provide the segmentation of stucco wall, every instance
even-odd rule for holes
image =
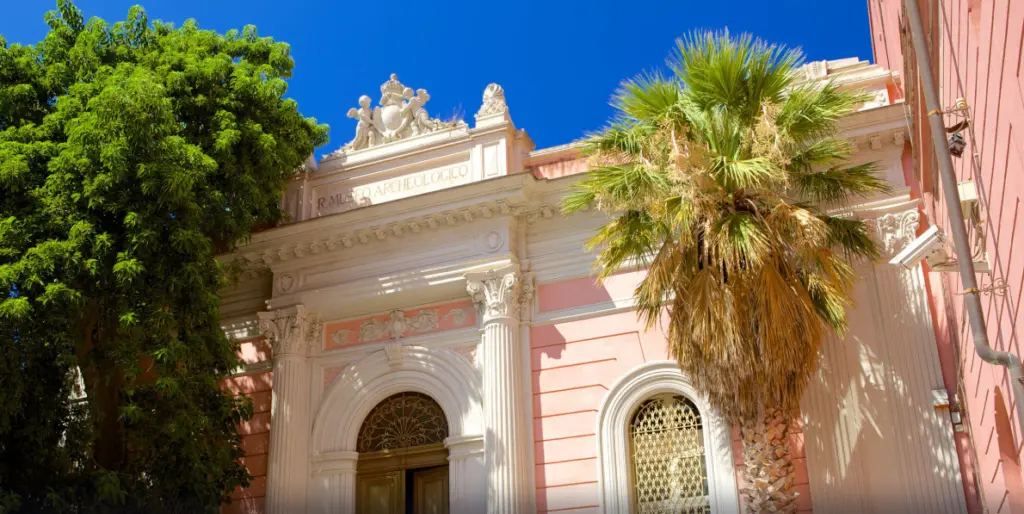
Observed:
[[[1020,354],[1018,334],[1024,321],[1019,318],[1021,295],[1024,290],[1024,247],[1020,229],[1022,213],[1021,196],[1024,189],[1024,92],[1022,73],[1024,41],[1024,2],[1013,0],[944,0],[919,2],[926,25],[943,107],[953,106],[957,98],[964,98],[972,109],[975,140],[965,131],[967,147],[962,157],[952,160],[959,180],[974,180],[980,195],[982,216],[987,225],[985,247],[992,273],[979,276],[982,287],[1001,279],[1008,285],[1004,295],[981,296],[992,346]],[[969,508],[973,512],[1024,512],[1024,492],[1020,470],[1020,427],[1016,426],[1007,374],[1000,368],[983,362],[974,355],[963,304],[958,273],[926,273],[938,343],[955,349],[946,356],[947,388],[959,394],[970,430],[958,442],[964,451],[961,457]],[[914,159],[907,162],[909,183],[922,201],[928,221],[945,229],[950,224],[933,163],[920,91],[907,91],[912,109]],[[874,57],[880,65],[899,70],[914,60],[903,54],[911,42],[900,40],[900,0],[869,0]],[[960,120],[949,116],[947,127]],[[912,77],[916,70],[903,70]]]

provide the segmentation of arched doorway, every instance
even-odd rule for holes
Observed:
[[[356,505],[358,514],[449,514],[448,470],[448,450],[443,446],[449,431],[448,423],[440,406],[430,396],[415,392],[403,392],[388,397],[375,406],[363,421],[358,434],[357,491]]]

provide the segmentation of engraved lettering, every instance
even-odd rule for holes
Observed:
[[[317,208],[320,215],[345,211],[359,207],[385,202],[449,187],[467,182],[470,174],[469,164],[459,164],[446,167],[422,171],[373,183],[354,186],[349,191],[334,192],[326,191],[316,198]]]

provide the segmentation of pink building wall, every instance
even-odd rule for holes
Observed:
[[[668,359],[666,341],[660,329],[648,331],[637,321],[636,313],[631,310],[598,317],[531,327],[530,336],[536,493],[538,513],[570,512],[576,514],[599,512],[598,451],[596,438],[598,411],[611,386],[631,369],[643,363]],[[644,274],[640,272],[629,272],[612,276],[599,286],[593,278],[587,277],[540,285],[537,289],[539,314],[573,308],[630,296]],[[804,454],[802,428],[797,421],[791,429],[790,448],[796,470],[796,489],[799,493],[799,512],[811,512],[811,500]],[[738,433],[734,430],[733,454],[738,483],[742,484],[742,463]]]
[[[920,0],[919,4],[924,18],[943,108],[954,105],[958,98],[964,98],[971,108],[975,141],[967,130],[963,135],[968,142],[963,157],[952,160],[959,181],[973,180],[979,192],[982,217],[987,227],[985,245],[992,273],[979,276],[982,287],[1005,280],[1005,295],[982,295],[990,342],[997,349],[1022,354],[1018,337],[1024,321],[1019,318],[1021,295],[1024,290],[1024,255],[1021,196],[1024,191],[1024,88],[1024,2],[1017,0]],[[970,512],[1024,512],[1024,487],[1021,475],[1021,427],[1017,426],[1008,376],[1002,368],[982,362],[974,353],[961,297],[962,289],[957,273],[926,273],[937,339],[944,362],[947,389],[957,393],[969,431],[960,435],[961,461]],[[904,91],[911,109],[913,158],[907,162],[909,183],[920,199],[929,223],[948,228],[950,219],[943,203],[929,142],[920,91]],[[869,0],[872,39],[876,63],[901,72],[916,85],[916,70],[910,51],[909,33],[901,33],[901,0]],[[949,117],[947,127],[959,120]]]
[[[249,421],[240,424],[239,431],[242,436],[242,448],[246,454],[242,461],[252,476],[249,487],[236,489],[231,495],[232,501],[220,510],[225,514],[262,514],[265,510],[265,504],[270,427],[271,421],[271,400],[272,372],[267,371],[230,378],[224,387],[236,395],[246,395],[252,400],[254,415]],[[253,364],[267,360],[271,354],[265,339],[260,338],[242,343],[240,354],[245,364]]]

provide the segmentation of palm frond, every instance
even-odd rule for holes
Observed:
[[[622,117],[628,120],[639,121],[655,126],[682,114],[678,104],[683,92],[680,82],[674,79],[669,79],[657,73],[651,73],[642,75],[623,82],[613,97],[611,104]]]
[[[847,260],[865,259],[871,261],[877,259],[880,255],[877,245],[868,232],[868,228],[863,221],[836,216],[822,215],[818,217],[826,224],[828,232],[828,247],[840,249]]]
[[[598,278],[601,280],[618,271],[625,265],[630,263],[639,266],[646,262],[661,246],[665,236],[664,227],[659,224],[646,212],[630,210],[624,213],[615,220],[605,225],[592,237],[586,242],[586,250],[599,250],[599,260],[595,263]]]
[[[821,171],[812,171],[807,169],[791,170],[789,177],[791,186],[798,196],[821,206],[827,206],[836,205],[847,201],[854,197],[864,197],[872,194],[888,192],[891,188],[885,180],[878,176],[876,172],[877,168],[873,162],[847,167],[834,166]]]
[[[799,142],[812,140],[833,135],[837,128],[838,121],[845,115],[851,113],[856,105],[866,99],[863,93],[840,89],[834,83],[830,82],[823,86],[814,83],[797,86],[788,91],[786,99],[781,105],[781,109],[776,117],[775,122],[779,130]]]
[[[697,31],[677,40],[676,51],[669,60],[669,66],[687,87],[687,92],[701,109],[719,108],[749,120],[755,117],[764,102],[777,102],[794,80],[791,71],[802,62],[803,58],[801,51],[767,43],[748,34],[733,38],[728,31],[719,32]]]
[[[657,129],[650,125],[634,121],[623,121],[619,120],[600,132],[590,135],[585,141],[583,147],[583,155],[598,155],[611,156],[613,160],[617,160],[621,163],[628,162],[629,158],[643,154],[651,137]]]

